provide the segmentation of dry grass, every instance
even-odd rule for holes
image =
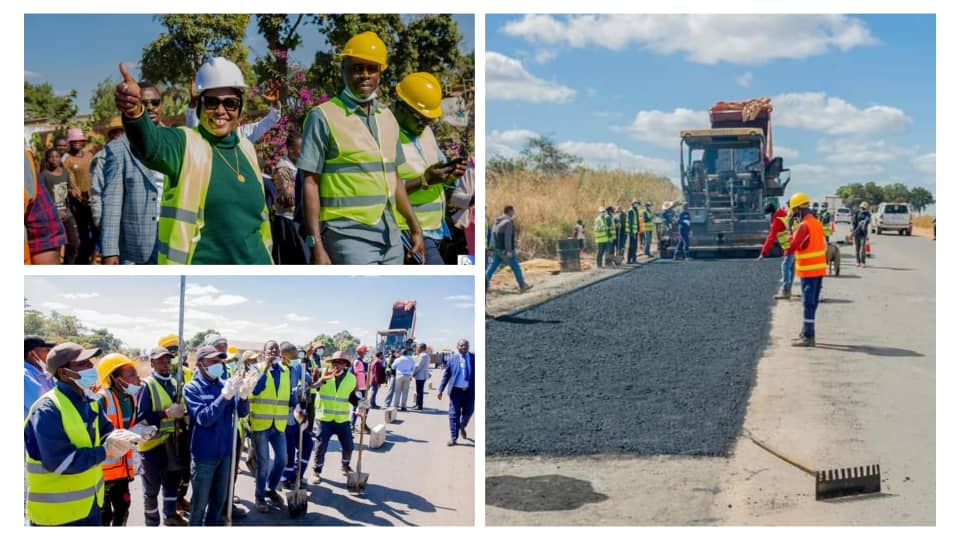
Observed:
[[[520,254],[523,259],[555,256],[557,241],[571,236],[577,219],[582,219],[587,233],[587,249],[592,249],[592,226],[599,207],[608,205],[628,207],[633,200],[652,201],[657,212],[664,201],[679,199],[679,189],[667,178],[647,174],[616,171],[600,171],[584,170],[561,176],[545,177],[531,173],[524,173],[488,179],[486,186],[487,223],[492,223],[506,205],[513,205],[516,210],[516,221]]]
[[[924,215],[914,217],[913,222],[914,227],[918,228],[933,229],[933,216]]]

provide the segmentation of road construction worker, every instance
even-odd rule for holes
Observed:
[[[313,380],[306,363],[306,352],[298,349],[292,343],[284,342],[279,345],[283,363],[290,371],[292,390],[292,395],[296,397],[296,405],[290,408],[285,431],[286,449],[286,462],[281,479],[286,489],[291,490],[295,489],[299,461],[299,467],[302,483],[305,478],[309,465],[309,460],[313,447],[313,441],[310,433],[304,433],[302,442],[304,447],[301,454],[300,449],[301,430],[306,429],[308,425],[307,413],[308,401],[307,391]],[[305,380],[305,384],[301,386],[301,379]]]
[[[357,381],[357,390],[362,396],[366,397],[367,383],[367,367],[364,358],[368,350],[367,345],[359,345],[355,352],[356,354],[352,366],[352,371]],[[351,429],[356,432],[356,421],[358,416],[356,406],[351,411]]]
[[[356,390],[356,379],[350,369],[350,359],[344,351],[336,351],[326,366],[319,380],[320,385],[316,406],[316,415],[319,420],[319,425],[315,430],[316,442],[312,480],[315,484],[320,482],[328,443],[331,437],[336,436],[341,447],[341,471],[345,474],[351,472],[350,461],[353,448],[352,432],[350,428],[350,406],[360,407],[360,414],[366,414],[367,406],[365,402]]]
[[[25,463],[27,488],[26,501],[26,516],[32,525],[101,525],[101,509],[104,498],[104,479],[102,465],[106,459],[125,454],[130,447],[112,436],[113,426],[98,405],[92,389],[97,383],[97,374],[91,359],[100,354],[100,349],[85,349],[77,344],[67,342],[53,347],[47,356],[46,369],[56,380],[55,387],[44,394],[31,406],[24,423]]]
[[[832,215],[829,210],[828,203],[824,202],[821,208],[819,215],[817,216],[822,225],[824,235],[827,242],[829,243],[832,232]]]
[[[633,264],[637,262],[637,243],[640,225],[640,202],[634,200],[631,205],[626,214],[626,224],[625,231],[627,238],[627,260],[628,264]]]
[[[216,343],[215,345],[211,344],[215,349],[226,354],[224,361],[225,369],[228,377],[233,376],[240,367],[240,363],[238,357],[239,352],[237,347],[233,345],[228,345],[226,339],[212,334],[205,337],[205,344],[211,337],[215,336],[211,341]],[[236,437],[237,437],[235,453],[235,467],[231,480],[235,483],[238,472],[243,443],[244,425],[248,425],[248,417],[238,419]],[[242,519],[247,516],[247,512],[246,508],[231,501],[227,502],[233,506],[232,515],[232,519]],[[225,507],[222,513],[225,513],[229,510]]]
[[[26,418],[31,406],[41,396],[53,389],[55,381],[46,370],[46,358],[51,348],[55,346],[56,342],[47,340],[39,336],[27,334],[24,338],[24,418]]]
[[[266,499],[278,507],[283,507],[283,498],[277,491],[287,461],[286,448],[286,428],[290,408],[298,404],[289,368],[283,363],[278,343],[272,340],[265,343],[263,351],[265,361],[251,400],[250,422],[256,451],[256,477],[255,506],[258,511],[265,513],[271,511]],[[271,461],[270,454],[271,448],[274,456]]]
[[[200,121],[198,128],[173,128],[156,126],[145,112],[138,85],[121,63],[119,69],[124,80],[116,86],[115,105],[123,114],[123,124],[134,156],[150,169],[166,174],[158,222],[157,253],[159,264],[272,264],[272,236],[262,174],[253,144],[238,133],[247,85],[242,72],[236,64],[223,57],[214,57],[205,62],[196,73],[195,88],[200,93],[197,107]]]
[[[796,255],[796,275],[800,278],[803,301],[803,324],[800,338],[794,341],[792,345],[802,347],[812,347],[816,346],[815,335],[815,318],[823,277],[827,274],[826,243],[821,224],[811,209],[809,196],[801,192],[793,195],[789,200],[789,207],[792,214],[799,216],[800,222],[794,231],[786,253]]]
[[[136,419],[136,399],[141,388],[141,383],[135,362],[126,356],[118,353],[113,353],[102,358],[97,364],[97,374],[101,389],[98,405],[116,429],[133,429]],[[109,457],[102,465],[104,477],[104,498],[102,512],[102,525],[107,526],[126,526],[130,504],[130,491],[129,486],[135,476],[134,458],[131,450],[121,456]]]
[[[674,258],[676,260],[681,258],[687,260],[689,257],[690,235],[692,230],[692,225],[691,216],[688,210],[688,203],[683,201],[681,210],[677,217],[678,237],[678,243]]]
[[[234,410],[237,417],[246,417],[250,410],[248,399],[258,375],[244,379],[243,373],[237,372],[227,379],[223,362],[227,355],[210,345],[203,345],[196,352],[197,376],[184,387],[184,398],[192,425],[190,450],[192,462],[192,496],[189,525],[193,526],[208,525],[224,525],[223,510],[225,509],[231,473],[232,449],[235,439]]]
[[[619,259],[623,258],[626,238],[625,230],[626,222],[626,216],[622,206],[617,206],[613,217],[615,234],[613,243],[615,256]]]
[[[859,210],[854,216],[852,224],[857,260],[857,266],[863,269],[866,265],[867,245],[869,241],[868,237],[871,219],[871,215],[869,211],[869,205],[867,201],[862,201],[859,206]]]
[[[185,417],[186,410],[181,400],[176,402],[178,381],[171,375],[171,362],[173,355],[166,347],[156,347],[149,352],[152,373],[143,380],[143,391],[139,393],[136,416],[137,422],[152,426],[159,430],[158,436],[144,441],[137,447],[142,456],[142,477],[144,501],[145,525],[150,526],[160,526],[160,510],[156,499],[162,488],[163,494],[162,512],[165,526],[185,526],[188,522],[178,514],[178,490],[183,472],[181,462],[168,460],[168,445],[171,458],[176,454],[173,438],[178,428],[175,423]],[[184,447],[178,451],[187,451]]]
[[[642,214],[642,218],[644,235],[644,245],[643,247],[645,256],[651,257],[651,248],[653,233],[655,229],[654,214],[651,201],[646,201]]]
[[[608,208],[601,207],[598,211],[598,214],[594,222],[594,239],[596,244],[597,254],[596,265],[598,269],[603,267],[604,257],[607,253],[609,244],[612,240],[612,207]]]
[[[179,339],[177,335],[173,334],[169,334],[158,339],[158,346],[167,349],[171,353],[170,366],[171,375],[175,378],[179,375],[177,373],[181,366],[179,350]],[[191,381],[193,377],[193,370],[184,363],[183,368],[183,380],[184,384]]]
[[[771,227],[757,260],[764,258],[770,251],[775,241],[779,245],[783,254],[783,259],[781,265],[781,289],[774,298],[790,300],[794,274],[794,261],[795,257],[793,253],[787,253],[791,241],[792,231],[789,217],[787,211],[772,203],[768,203],[763,210],[770,220]]]
[[[181,377],[180,372],[182,367],[182,378],[179,382],[181,386],[193,380],[193,370],[187,364],[186,358],[182,363],[179,348],[179,337],[174,334],[169,334],[158,339],[158,345],[167,349],[172,355],[170,362],[171,378],[177,380]],[[177,493],[177,511],[184,514],[189,512],[190,502],[186,497],[191,481],[188,461],[185,461],[182,466]],[[188,449],[190,438],[190,425],[185,422],[180,422],[180,428],[174,432],[180,437],[176,442],[178,449]],[[205,337],[209,340],[214,334]],[[184,451],[183,459],[188,457]],[[225,339],[222,345],[226,346]]]
[[[402,264],[404,257],[404,249],[393,211],[395,206],[410,228],[411,252],[423,256],[423,231],[407,197],[407,189],[396,169],[400,153],[400,128],[392,112],[377,101],[381,73],[387,68],[387,52],[384,42],[373,32],[364,32],[351,37],[340,52],[344,89],[335,97],[310,111],[305,121],[300,156],[296,166],[303,172],[303,204],[308,246],[312,264]]]
[[[440,241],[451,237],[445,221],[446,210],[446,189],[453,189],[458,178],[462,177],[466,170],[466,162],[462,159],[448,163],[440,149],[429,124],[441,116],[442,89],[438,80],[430,73],[418,72],[406,76],[397,84],[396,92],[399,99],[395,100],[392,111],[399,126],[400,151],[397,156],[397,169],[405,187],[410,204],[423,230],[425,258],[425,264],[444,265],[439,249]],[[396,206],[393,207],[394,217],[401,231],[409,231],[410,227]]]

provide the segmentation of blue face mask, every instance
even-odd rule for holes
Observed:
[[[306,355],[305,352],[302,351],[298,353],[298,358],[302,360],[303,359],[304,359]]]
[[[79,379],[75,380],[76,384],[82,388],[92,388],[97,382],[97,374],[95,368],[90,368],[85,370],[73,371],[81,377]]]
[[[140,385],[127,384],[123,389],[125,393],[131,396],[136,397],[138,393],[142,386]]]
[[[224,367],[222,363],[217,363],[207,367],[206,366],[205,370],[208,376],[216,380],[221,378],[224,374]]]
[[[290,367],[293,368],[298,369],[301,364],[300,360],[291,360],[290,363]]]

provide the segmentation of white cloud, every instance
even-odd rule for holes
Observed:
[[[684,129],[709,128],[709,118],[706,111],[696,111],[684,108],[677,108],[669,112],[654,110],[638,111],[631,125],[615,129],[619,131],[623,131],[635,139],[656,144],[663,147],[675,149],[679,147],[680,131]]]
[[[799,190],[798,186],[815,185],[822,188],[831,187],[828,191],[832,193],[834,188],[852,181],[869,181],[863,177],[878,175],[884,171],[883,167],[875,164],[856,164],[844,166],[828,166],[820,164],[804,163],[790,165],[791,182],[788,191]]]
[[[593,168],[612,169],[630,171],[646,172],[666,176],[676,176],[678,172],[678,164],[671,161],[641,155],[622,148],[611,142],[592,142],[566,141],[558,144],[560,149],[584,159],[585,164]]]
[[[203,285],[188,283],[185,292],[185,301],[188,307],[224,307],[237,305],[245,303],[249,301],[246,297],[228,294],[223,294],[216,287],[209,285]],[[167,305],[179,305],[179,296],[172,296],[164,299],[163,303]]]
[[[474,299],[473,295],[456,295],[450,296],[445,297],[445,300],[453,302],[459,301],[462,302],[472,301]]]
[[[486,146],[487,154],[491,156],[496,155],[509,158],[513,158],[519,156],[519,150],[525,145],[528,140],[538,137],[540,135],[534,131],[523,129],[501,131],[495,130],[486,137]]]
[[[303,322],[311,320],[311,317],[299,315],[295,313],[288,313],[286,316],[287,320],[295,322]]]
[[[576,95],[576,91],[561,84],[540,79],[528,72],[519,60],[492,51],[486,53],[486,90],[488,99],[494,99],[516,101],[523,101],[535,103],[548,102],[563,103],[568,101]]]
[[[555,50],[544,49],[536,52],[534,56],[534,61],[539,64],[544,64],[551,61],[556,58],[557,54]]]
[[[928,173],[936,173],[936,153],[929,153],[917,157],[912,160],[912,164],[916,170]]]
[[[201,285],[194,283],[188,283],[186,286],[186,295],[212,295],[217,293],[220,291],[215,286],[209,285]]]
[[[507,34],[525,39],[538,45],[563,45],[574,48],[594,46],[620,51],[636,44],[658,54],[682,54],[691,62],[710,64],[722,62],[745,64],[760,64],[777,59],[799,59],[877,43],[863,20],[842,15],[618,15],[575,15],[571,16],[527,15],[504,24],[503,31]]]
[[[71,306],[58,302],[44,302],[40,305],[43,307],[50,310],[63,311],[71,309]]]
[[[817,142],[817,151],[824,155],[824,159],[827,163],[838,164],[870,164],[882,163],[894,160],[906,154],[905,149],[881,140],[843,139],[835,139],[833,140],[822,140]]]
[[[459,303],[455,304],[456,307],[462,309],[471,309],[475,306],[473,302],[465,302],[463,303]]]
[[[326,322],[328,323],[326,324],[337,325],[341,324],[341,321],[337,320],[331,320]]]
[[[24,73],[24,79],[27,80],[34,80],[38,79],[42,77],[42,74],[35,72],[27,70],[25,70]]]
[[[819,131],[834,135],[858,134],[895,133],[906,131],[912,120],[902,109],[884,105],[872,105],[864,108],[860,108],[840,98],[828,96],[823,92],[785,93],[773,98],[775,121],[778,127],[802,128]]]
[[[736,78],[736,83],[740,86],[745,88],[749,88],[753,81],[753,76],[752,72],[747,72],[742,75]]]
[[[790,147],[775,144],[774,149],[774,155],[782,157],[788,159],[797,159],[800,155],[799,151]]]
[[[87,299],[97,297],[99,296],[99,293],[71,293],[63,294],[64,298],[73,300],[78,299]]]

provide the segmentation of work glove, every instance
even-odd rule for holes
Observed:
[[[166,408],[164,411],[167,418],[175,419],[180,419],[185,416],[185,412],[183,407],[179,403],[174,403]]]
[[[224,382],[223,387],[221,392],[221,396],[226,400],[232,400],[239,392],[242,381],[235,378],[231,377]]]
[[[103,445],[108,456],[113,457],[117,457],[122,456],[137,444],[143,441],[141,436],[131,431],[123,429],[116,429],[105,437]]]
[[[256,371],[249,371],[243,378],[238,392],[241,399],[247,399],[252,393],[261,375]]]

